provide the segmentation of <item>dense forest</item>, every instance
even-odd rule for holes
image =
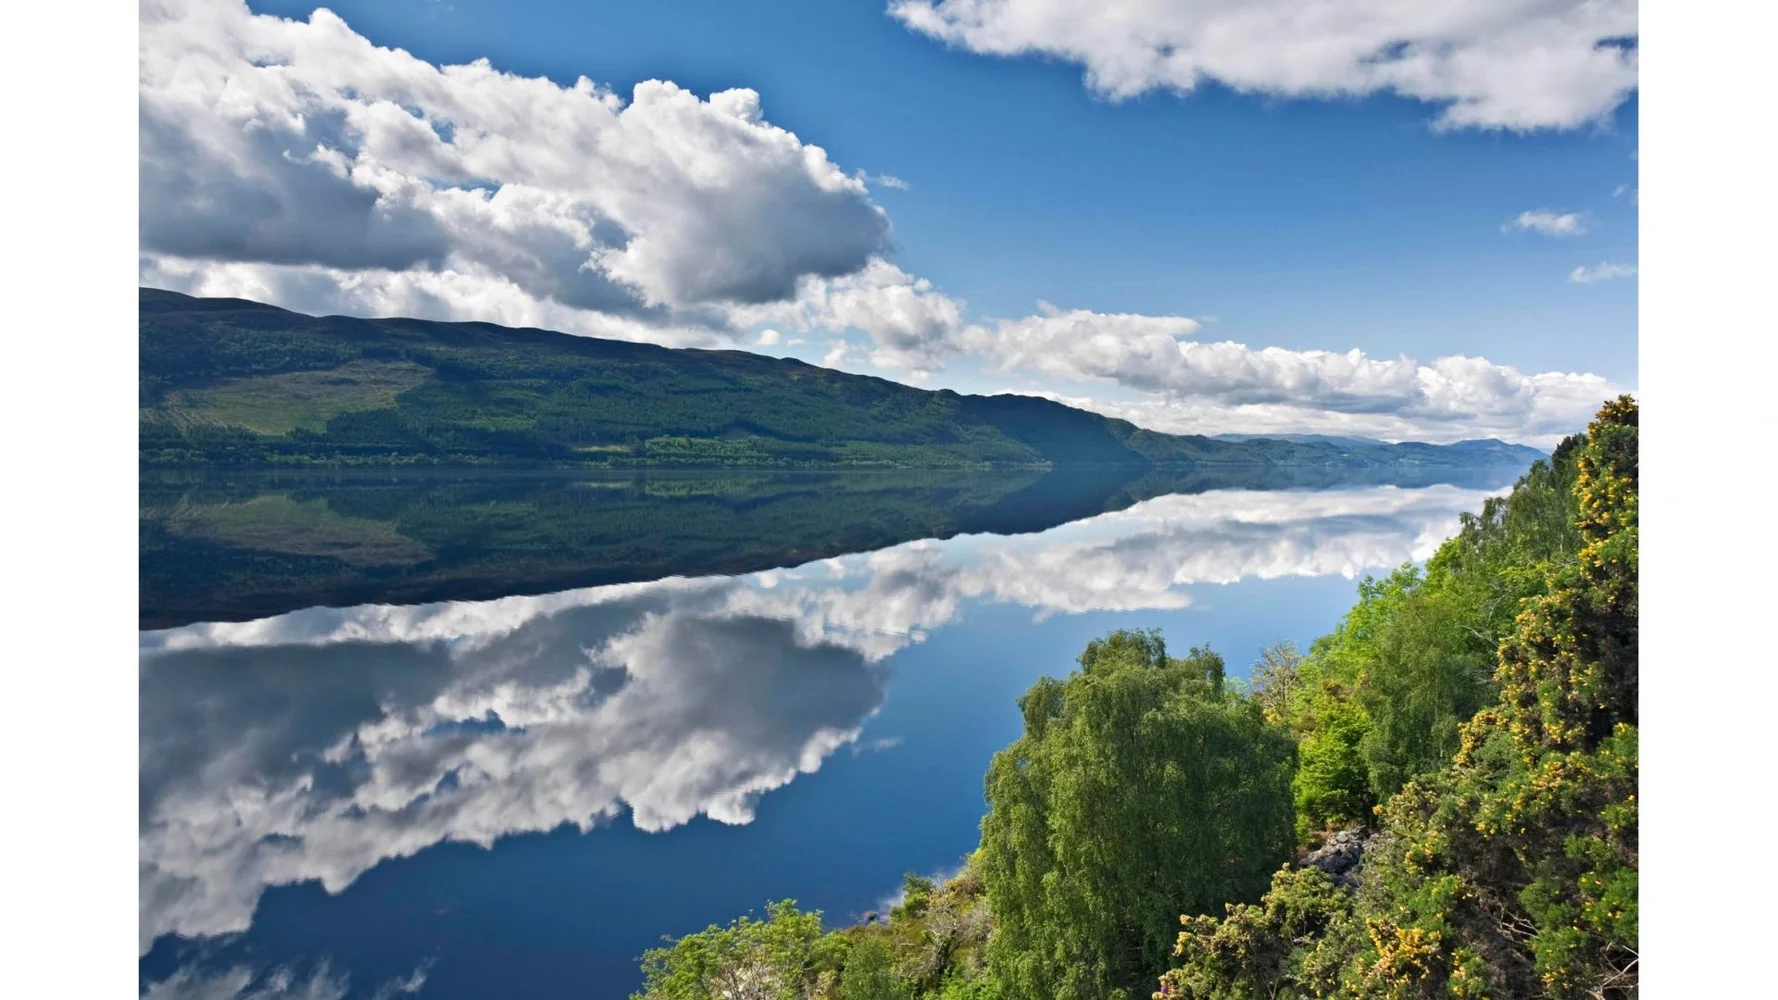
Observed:
[[[853,468],[1120,468],[1248,466],[1441,467],[1525,466],[1542,453],[1496,441],[1341,445],[1325,441],[1231,440],[1161,434],[1034,396],[960,396],[743,352],[679,349],[482,324],[306,316],[242,299],[200,299],[145,287],[139,291],[139,453],[143,466],[467,466]]]
[[[1223,659],[1205,647],[1174,657],[1158,632],[1120,632],[1092,641],[1067,679],[1041,678],[1020,701],[1025,732],[989,766],[981,844],[957,876],[942,883],[908,875],[901,902],[884,918],[833,931],[789,900],[648,952],[639,1000],[1068,1000],[1340,998],[1630,998],[1637,992],[1638,406],[1626,396],[1607,403],[1590,426],[1465,521],[1422,570],[1409,566],[1360,585],[1358,601],[1333,632],[1301,653],[1285,644],[1268,650],[1245,685],[1227,679]]]

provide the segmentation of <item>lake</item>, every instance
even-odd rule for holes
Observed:
[[[1335,626],[1364,574],[1426,558],[1486,496],[1506,490],[1520,468],[1457,475],[1278,470],[1112,479],[1061,474],[699,474],[612,476],[420,474],[145,474],[141,487],[140,780],[140,977],[150,997],[273,983],[304,997],[627,997],[640,981],[636,958],[654,944],[790,897],[839,926],[888,907],[905,872],[946,873],[976,846],[987,761],[1020,732],[1016,700],[1040,675],[1065,675],[1088,640],[1115,628],[1160,628],[1174,650],[1208,643],[1240,678],[1264,646],[1287,638],[1303,646]]]

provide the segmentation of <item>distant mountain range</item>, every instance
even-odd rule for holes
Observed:
[[[1221,433],[1213,436],[1217,441],[1244,442],[1260,440],[1273,440],[1297,443],[1324,443],[1347,448],[1359,448],[1375,446],[1386,446],[1390,444],[1377,438],[1306,433],[1264,434]],[[1478,452],[1495,453],[1505,443],[1497,439],[1467,439],[1444,446],[1452,449]],[[1533,454],[1539,457],[1547,457],[1548,453],[1528,446],[1505,446],[1523,448],[1527,454]]]
[[[678,349],[487,324],[308,316],[241,299],[207,299],[147,288],[139,292],[139,455],[144,466],[389,466],[871,468],[1199,468],[1226,467],[1465,468],[1527,466],[1543,452],[1492,440],[1445,446],[1299,435],[1265,437],[1169,435],[1037,397],[961,395],[737,351]]]

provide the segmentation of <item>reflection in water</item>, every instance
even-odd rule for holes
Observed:
[[[139,501],[140,627],[165,628],[200,621],[245,621],[314,606],[478,600],[688,575],[740,574],[954,534],[1034,532],[1167,494],[1388,485],[1417,487],[1444,483],[1482,488],[1512,481],[1518,468],[1214,468],[1190,473],[1108,474],[1102,471],[788,473],[784,472],[672,473],[593,477],[556,474],[358,473],[347,475],[212,471],[144,476]]]
[[[1100,610],[1179,609],[1191,604],[1190,586],[1297,575],[1346,575],[1424,558],[1457,527],[1457,512],[1479,508],[1484,491],[1437,486],[1292,492],[1225,491],[1161,497],[1037,534],[923,541],[744,576],[665,579],[487,601],[304,610],[253,622],[201,624],[141,634],[141,945],[145,952],[160,935],[207,936],[245,930],[266,887],[311,880],[336,893],[375,865],[449,840],[489,845],[505,835],[573,824],[584,831],[625,814],[641,830],[665,831],[699,816],[747,824],[761,795],[818,768],[835,749],[852,743],[884,700],[887,658],[981,604],[1029,607],[1035,618]]]

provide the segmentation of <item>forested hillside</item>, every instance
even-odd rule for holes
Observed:
[[[1161,434],[1033,396],[963,396],[736,351],[681,350],[486,324],[309,317],[246,300],[197,298],[146,288],[139,291],[140,453],[143,465],[499,465],[503,466],[868,468],[1328,466],[1378,468],[1525,466],[1542,453],[1502,442],[1342,446],[1326,442],[1238,441]]]
[[[902,903],[884,919],[833,932],[786,900],[751,919],[689,935],[645,956],[643,1000],[747,997],[834,1000],[1245,1000],[1323,997],[1390,999],[1633,998],[1637,987],[1638,407],[1627,396],[1606,404],[1590,427],[1465,523],[1425,566],[1362,583],[1358,605],[1303,656],[1287,646],[1270,649],[1245,688],[1226,680],[1222,658],[1205,648],[1175,658],[1157,633],[1118,632],[1090,644],[1067,679],[1040,679],[1021,700],[1025,735],[995,758],[987,775],[981,846],[954,879],[940,885],[910,875]]]

